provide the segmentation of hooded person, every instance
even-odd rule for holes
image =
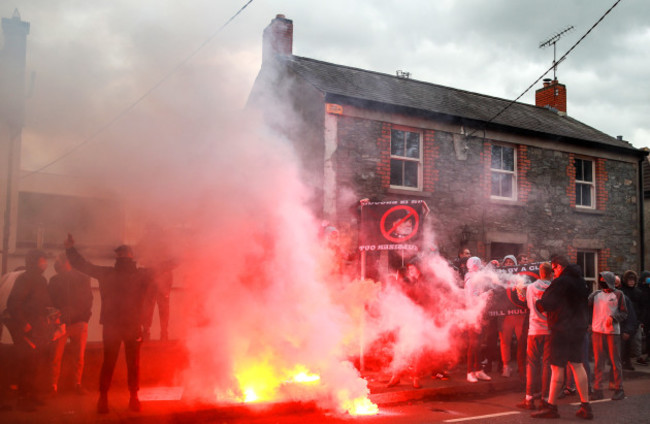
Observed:
[[[121,245],[115,249],[116,258],[114,266],[97,266],[84,259],[74,246],[72,234],[64,242],[67,257],[72,267],[93,278],[98,279],[101,299],[100,323],[103,327],[102,333],[104,357],[100,374],[100,395],[97,405],[97,412],[103,414],[109,412],[107,397],[120,348],[123,342],[127,369],[128,386],[130,393],[129,409],[138,413],[141,408],[138,396],[139,382],[140,349],[143,338],[143,312],[145,296],[153,280],[152,270],[137,267],[131,247],[127,245]]]
[[[596,400],[604,398],[603,391],[604,375],[607,365],[607,360],[611,361],[614,380],[615,390],[612,400],[620,400],[625,397],[622,379],[622,366],[620,352],[621,348],[620,344],[621,324],[628,316],[627,306],[625,301],[623,292],[615,288],[615,276],[611,271],[600,272],[599,285],[600,290],[596,291],[589,296],[588,301],[589,306],[592,310],[592,342],[594,354],[594,392],[591,399]]]
[[[505,256],[502,262],[503,266],[515,266],[518,264],[517,261],[516,257],[513,255],[508,255],[506,256]]]
[[[467,350],[467,381],[474,384],[480,380],[490,381],[491,377],[485,373],[481,365],[480,358],[480,350],[483,339],[485,335],[481,328],[483,328],[484,314],[482,314],[475,326],[469,326],[467,330],[467,337],[468,341]],[[478,297],[489,296],[488,282],[484,280],[480,272],[482,263],[480,258],[476,257],[470,257],[467,261],[467,272],[465,275],[465,284],[464,288],[466,293],[468,303],[475,305]]]
[[[18,361],[18,408],[27,411],[34,411],[41,400],[37,399],[36,390],[37,368],[40,363],[44,363],[50,341],[48,318],[51,312],[52,304],[47,287],[47,282],[43,274],[48,265],[46,255],[42,250],[32,250],[27,253],[25,260],[25,271],[17,277],[7,300],[7,310],[9,317],[7,324],[13,340]]]

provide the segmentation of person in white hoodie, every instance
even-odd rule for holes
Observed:
[[[620,323],[627,318],[628,313],[623,293],[615,288],[615,276],[611,271],[600,272],[599,286],[600,290],[594,292],[588,297],[589,306],[592,310],[592,341],[595,365],[594,370],[594,392],[590,399],[595,400],[604,398],[603,391],[604,372],[606,368],[608,358],[611,362],[614,376],[615,391],[611,400],[621,400],[625,398],[623,387],[620,336]]]
[[[550,344],[550,332],[546,312],[541,312],[536,306],[536,301],[541,298],[544,292],[550,286],[553,271],[550,263],[546,262],[539,265],[539,278],[533,283],[525,286],[517,292],[520,301],[525,301],[530,311],[527,341],[526,386],[525,400],[515,406],[524,409],[535,410],[534,395],[541,386],[541,402],[543,407],[548,401],[550,382],[550,359],[551,355]]]

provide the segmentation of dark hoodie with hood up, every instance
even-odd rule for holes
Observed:
[[[573,333],[585,333],[588,326],[588,302],[589,290],[587,284],[583,278],[580,267],[576,264],[570,264],[564,269],[559,277],[553,280],[542,296],[536,303],[537,308],[542,312],[547,312],[549,328],[552,332]]]

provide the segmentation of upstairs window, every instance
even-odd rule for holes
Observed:
[[[590,160],[576,158],[574,162],[575,170],[575,180],[576,202],[576,207],[595,208],[595,201],[594,162]]]
[[[391,149],[390,172],[390,185],[394,187],[416,189],[421,189],[422,160],[421,133],[394,129],[391,132]]]
[[[516,199],[516,175],[515,171],[516,167],[515,163],[516,159],[515,149],[511,147],[499,145],[493,145],[491,151],[491,196],[495,198]]]

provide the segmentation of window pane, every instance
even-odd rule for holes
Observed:
[[[503,147],[503,167],[502,169],[510,171],[514,171],[514,149],[512,148],[507,147]]]
[[[592,186],[584,184],[586,185],[582,185],[582,205],[586,206],[590,206],[592,205],[591,192],[591,187]]]
[[[582,194],[582,190],[581,188],[582,184],[576,184],[576,205],[583,205]]]
[[[510,174],[502,174],[501,177],[501,196],[504,197],[512,197],[512,175]]]
[[[596,275],[595,262],[595,252],[579,252],[578,256],[579,264],[583,270],[584,278],[589,279],[595,279]]]
[[[500,146],[492,146],[492,152],[491,165],[492,169],[502,169],[502,147]]]
[[[585,276],[585,262],[584,253],[582,252],[577,252],[577,262],[576,260],[577,265],[581,268],[583,272],[583,276]]]
[[[580,159],[575,159],[574,164],[576,172],[575,176],[576,180],[584,181],[583,174],[584,174],[583,169],[583,161]]]
[[[592,200],[591,185],[578,183],[576,186],[576,205],[585,206],[592,206]]]
[[[583,161],[583,173],[584,171],[583,181],[593,182],[593,162],[584,160],[586,161]]]
[[[491,184],[491,195],[497,196],[501,196],[501,174],[496,173],[492,173]]]
[[[404,186],[417,188],[418,184],[418,162],[406,161],[404,164]]]
[[[419,133],[407,132],[406,135],[406,156],[411,158],[415,158],[420,159],[420,142]]]
[[[403,161],[391,159],[390,166],[390,184],[399,186],[403,185]]]
[[[396,130],[391,130],[391,155],[404,156],[405,152],[405,148],[404,131]]]

